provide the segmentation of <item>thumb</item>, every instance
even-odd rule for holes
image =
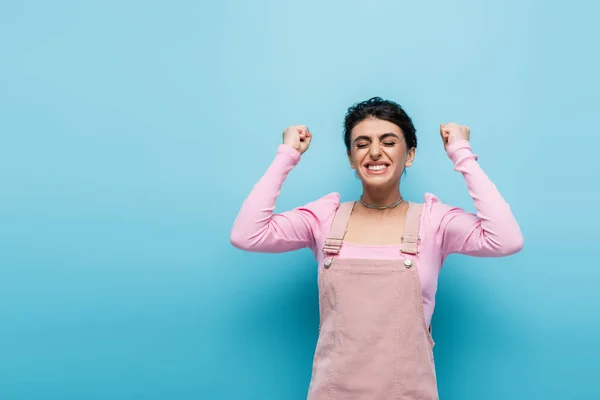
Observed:
[[[448,133],[445,124],[441,124],[440,127],[440,134],[442,138],[445,138],[447,135]]]
[[[307,142],[310,142],[311,138],[312,140],[312,135],[308,129],[307,127],[306,129],[302,131],[301,136],[302,139]]]

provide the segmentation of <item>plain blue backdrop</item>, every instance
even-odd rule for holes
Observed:
[[[526,246],[520,254],[499,260],[451,256],[442,270],[434,320],[435,351],[441,399],[598,399],[600,304],[598,122],[600,102],[597,2],[536,0],[493,2],[470,1],[240,1],[1,1],[0,7],[0,400],[191,399],[302,399],[306,396],[318,326],[316,266],[309,251],[272,255],[243,253],[229,245],[229,231],[242,202],[272,160],[286,125],[307,124],[314,135],[313,145],[286,182],[278,202],[280,212],[337,190],[345,201],[358,198],[360,186],[346,162],[341,136],[343,115],[350,104],[377,95],[399,101],[414,119],[420,139],[416,164],[403,181],[403,195],[416,202],[431,191],[447,203],[474,210],[463,181],[443,151],[438,132],[439,123],[453,121],[471,126],[473,147],[483,167],[510,204],[522,228]]]

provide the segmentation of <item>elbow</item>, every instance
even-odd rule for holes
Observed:
[[[501,249],[502,256],[507,256],[512,255],[518,253],[523,249],[524,245],[524,238],[520,230],[514,233],[507,237]]]
[[[513,243],[508,247],[508,254],[506,255],[512,255],[520,252],[523,248],[523,240],[521,237],[520,241],[516,241]]]
[[[231,245],[240,250],[254,252],[259,250],[260,248],[259,242],[257,242],[255,233],[249,231],[238,226],[234,226],[230,233],[230,238],[229,238]]]
[[[242,233],[235,229],[233,229],[230,234],[230,242],[232,246],[241,250],[249,250],[250,247],[249,242],[244,236]]]

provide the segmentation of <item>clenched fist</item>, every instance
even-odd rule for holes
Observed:
[[[312,137],[312,135],[308,129],[305,125],[299,125],[297,126],[291,126],[285,129],[283,133],[283,144],[288,145],[297,150],[301,155],[308,150]]]
[[[451,123],[447,124],[440,124],[440,133],[444,146],[445,151],[449,145],[457,141],[470,139],[470,127],[466,126],[459,125],[455,123]]]

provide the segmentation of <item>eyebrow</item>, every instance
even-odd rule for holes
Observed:
[[[390,132],[391,133],[386,133],[382,134],[379,136],[379,140],[382,140],[389,137],[393,137],[399,140],[400,140],[400,137],[399,136],[395,134]],[[365,135],[361,135],[361,136],[356,137],[353,142],[354,143],[360,140],[364,140],[371,141],[371,139],[370,137]]]

